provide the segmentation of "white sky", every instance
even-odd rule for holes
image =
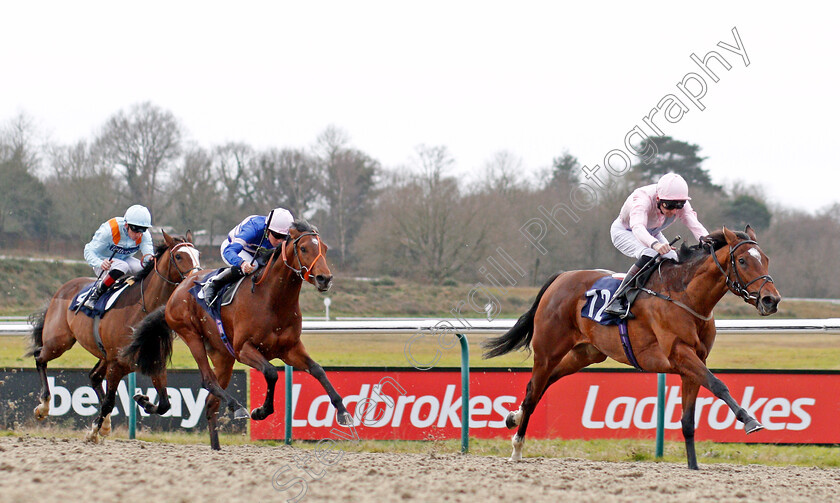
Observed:
[[[537,171],[566,149],[587,165],[601,164],[606,152],[622,146],[624,137],[667,93],[677,93],[676,84],[686,73],[699,71],[688,56],[717,50],[733,67],[719,72],[720,82],[710,82],[703,112],[693,106],[678,124],[660,123],[664,133],[701,146],[715,183],[739,180],[763,185],[771,202],[810,211],[837,202],[837,134],[840,31],[835,26],[840,8],[800,3],[666,2],[566,3],[562,2],[184,2],[30,2],[5,2],[0,9],[1,82],[0,87],[0,121],[5,122],[23,110],[56,141],[66,143],[92,138],[110,115],[146,99],[174,113],[184,124],[191,140],[206,147],[234,139],[258,147],[305,147],[330,123],[348,131],[354,145],[391,168],[408,162],[418,144],[447,145],[456,160],[458,173],[475,175],[495,151],[506,149],[522,157],[527,170]],[[720,40],[734,46],[732,28],[736,26],[751,63],[747,68],[740,56],[715,46]]]

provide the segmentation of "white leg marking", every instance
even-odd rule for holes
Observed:
[[[49,414],[50,406],[49,400],[40,399],[40,405],[33,410],[37,420],[43,420],[47,418]]]
[[[513,451],[510,460],[513,461],[521,461],[522,457],[521,451],[524,444],[524,439],[515,434],[512,439]]]
[[[106,436],[110,435],[111,431],[111,414],[109,414],[104,418],[102,426],[100,430],[100,435],[105,436]]]

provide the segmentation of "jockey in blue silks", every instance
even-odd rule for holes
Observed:
[[[124,217],[115,217],[101,224],[91,240],[84,248],[84,258],[98,276],[107,271],[107,275],[100,281],[84,303],[85,308],[93,309],[101,294],[119,278],[125,274],[135,274],[141,271],[146,262],[153,256],[154,249],[151,235],[148,229],[152,224],[150,211],[142,205],[133,205],[127,209]],[[141,261],[134,257],[137,250],[142,253]]]
[[[224,269],[211,280],[206,283],[202,289],[203,297],[207,304],[212,304],[217,294],[224,285],[232,283],[253,272],[260,266],[253,261],[258,248],[273,249],[285,240],[294,221],[292,214],[284,208],[276,208],[270,212],[268,216],[252,215],[246,218],[230,231],[227,237],[220,246],[220,250],[223,260],[229,267]]]

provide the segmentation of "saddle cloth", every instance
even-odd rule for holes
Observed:
[[[585,297],[586,301],[581,312],[581,316],[592,320],[602,325],[617,325],[622,321],[619,317],[611,314],[605,313],[604,310],[609,303],[622,281],[622,276],[614,275],[607,275],[597,280],[585,293]]]
[[[92,310],[80,304],[86,300],[90,291],[94,288],[96,282],[86,284],[72,300],[69,306],[69,310],[82,312],[89,317],[101,317],[106,311],[112,307],[115,302],[128,286],[132,285],[135,281],[133,277],[125,277],[125,279],[120,279],[100,296]]]

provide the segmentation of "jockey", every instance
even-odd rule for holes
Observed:
[[[656,183],[639,188],[632,192],[623,205],[618,218],[611,224],[610,233],[614,246],[625,255],[637,259],[626,275],[605,312],[625,318],[629,315],[629,309],[624,293],[636,274],[657,255],[676,261],[678,256],[661,232],[679,218],[698,240],[708,235],[708,231],[699,221],[689,202],[688,185],[680,175],[673,173],[667,173]]]
[[[93,309],[101,294],[120,277],[127,273],[134,274],[138,273],[153,254],[154,250],[151,235],[148,229],[152,225],[150,211],[142,205],[133,205],[126,210],[124,217],[115,217],[101,224],[91,240],[84,248],[84,258],[98,276],[107,271],[107,275],[99,282],[83,304],[86,308]],[[143,262],[132,256],[139,250],[142,254]]]
[[[246,218],[230,231],[227,238],[221,245],[220,249],[223,261],[230,267],[224,269],[202,287],[204,301],[209,305],[213,303],[218,292],[224,285],[232,283],[253,272],[260,266],[253,261],[258,248],[274,249],[287,238],[290,228],[294,221],[292,214],[284,208],[276,208],[270,212],[268,216],[252,215]]]

